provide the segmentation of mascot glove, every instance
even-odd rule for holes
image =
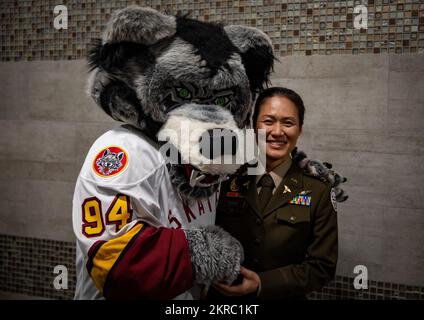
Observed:
[[[337,203],[338,202],[343,202],[347,200],[348,196],[345,191],[340,186],[347,181],[347,178],[343,176],[334,170],[332,170],[332,164],[327,162],[323,162],[319,160],[314,160],[308,159],[307,155],[302,151],[295,147],[291,154],[293,162],[297,164],[301,168],[308,173],[323,180],[331,184],[331,185],[334,190]]]
[[[241,264],[244,259],[243,248],[239,241],[233,237],[219,226],[207,226],[194,229],[184,230],[189,244],[191,258],[194,274],[194,281],[199,284],[209,285],[215,282],[223,282],[230,284],[236,279],[239,273]]]

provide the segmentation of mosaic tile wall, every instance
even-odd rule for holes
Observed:
[[[76,278],[75,269],[75,244],[70,242],[57,241],[5,235],[0,235],[0,291],[18,293],[23,295],[55,299],[72,299],[75,289]],[[54,286],[54,280],[60,273],[54,273],[54,268],[58,265],[63,265],[67,267],[68,271],[68,289],[57,290]]]
[[[336,276],[334,280],[329,283],[328,285],[318,292],[311,293],[308,297],[311,300],[371,300],[424,300],[424,287],[412,286],[404,285],[395,283],[381,282],[369,280],[368,285],[368,289],[359,290],[355,289],[353,285],[354,279],[349,277],[341,276]]]
[[[42,60],[69,60],[85,58],[87,48],[92,39],[99,37],[108,18],[113,11],[135,3],[173,14],[182,14],[189,13],[192,18],[208,21],[221,21],[227,24],[239,24],[258,27],[268,34],[272,39],[277,55],[356,54],[371,53],[375,54],[388,53],[424,53],[424,2],[420,0],[395,0],[315,1],[295,0],[290,1],[258,0],[230,1],[184,0],[164,1],[160,0],[140,1],[96,1],[92,0],[76,1],[60,1],[68,9],[68,29],[55,30],[53,22],[56,15],[53,10],[59,1],[48,0],[6,0],[0,2],[1,30],[1,61]],[[354,7],[362,4],[366,5],[368,12],[368,29],[354,29],[355,12]]]
[[[76,280],[75,269],[75,243],[4,235],[0,235],[0,291],[23,294],[29,296],[52,299],[72,299],[74,293]],[[329,299],[329,300],[346,299],[398,300],[415,299],[424,300],[424,287],[410,286],[399,284],[369,281],[367,290],[355,290],[353,286],[353,278],[340,276],[336,276],[334,280],[319,292],[314,292],[307,297],[312,300]],[[68,290],[55,290],[53,283],[54,279],[58,275],[53,272],[55,265],[65,265],[68,269]]]

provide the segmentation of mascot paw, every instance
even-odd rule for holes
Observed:
[[[348,199],[348,195],[345,194],[344,190],[338,187],[335,187],[334,189],[335,197],[337,202],[343,202],[347,200]]]
[[[239,241],[221,228],[217,226],[208,226],[195,229],[185,230],[186,235],[189,245],[192,263],[195,275],[195,282],[201,284],[209,285],[218,281],[223,281],[229,284],[233,282],[239,274],[240,266],[244,259],[243,250],[242,246]]]
[[[335,197],[337,202],[343,202],[347,200],[348,196],[345,192],[340,186],[341,184],[346,182],[348,179],[332,169],[332,164],[327,162],[322,162],[318,160],[312,160],[308,159],[306,153],[296,148],[292,151],[292,160],[301,168],[307,173],[311,175],[319,178],[324,181],[329,182],[334,189]]]

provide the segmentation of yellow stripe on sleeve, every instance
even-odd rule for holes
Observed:
[[[101,246],[96,253],[93,259],[93,266],[91,270],[91,276],[98,290],[102,293],[106,278],[109,272],[125,248],[131,240],[142,228],[144,224],[138,224],[123,235],[114,239],[108,241],[101,245]]]

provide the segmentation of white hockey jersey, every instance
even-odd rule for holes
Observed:
[[[127,125],[123,125],[107,132],[97,139],[89,151],[77,180],[73,200],[73,227],[77,240],[77,274],[76,299],[95,299],[110,298],[127,299],[166,298],[191,299],[199,297],[199,288],[194,285],[187,240],[182,229],[214,224],[217,201],[219,190],[210,197],[190,203],[184,202],[171,183],[164,159],[159,151],[157,144],[137,130]]]

